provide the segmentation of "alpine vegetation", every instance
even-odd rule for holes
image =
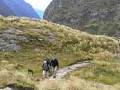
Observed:
[[[109,37],[102,35],[92,35],[88,33],[82,32],[78,30],[67,27],[66,26],[53,23],[49,22],[45,20],[38,20],[22,17],[21,18],[17,17],[6,17],[0,16],[0,87],[3,88],[12,84],[15,88],[19,89],[21,86],[22,90],[23,90],[27,87],[37,89],[41,87],[41,88],[46,88],[41,90],[50,90],[50,87],[54,89],[51,90],[87,90],[90,86],[90,88],[96,88],[96,89],[97,90],[107,90],[108,87],[99,89],[97,89],[98,87],[93,87],[93,83],[99,82],[105,84],[110,85],[115,88],[120,88],[120,77],[119,79],[120,71],[120,66],[118,54],[119,54],[119,46],[117,40],[113,37]],[[46,85],[45,87],[44,86],[43,84],[39,85],[37,84],[43,81],[41,81],[42,77],[42,64],[45,58],[49,58],[52,59],[53,55],[57,57],[59,61],[59,69],[82,61],[90,61],[91,63],[87,66],[67,74],[63,80],[59,81],[55,81],[55,82],[58,82],[54,84],[54,81],[49,82],[50,86]],[[28,70],[29,70],[33,71],[33,75],[28,75]],[[78,87],[80,86],[76,83],[79,83],[79,81],[82,87]],[[59,87],[59,82],[63,85]],[[66,86],[65,88],[63,84],[64,82]],[[85,87],[84,85],[88,85],[89,87]],[[54,88],[52,86],[55,85],[55,87]],[[112,90],[116,90],[118,89],[114,89]],[[51,71],[50,74],[51,76]],[[70,77],[72,76],[73,78]]]

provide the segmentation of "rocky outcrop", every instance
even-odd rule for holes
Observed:
[[[40,18],[31,5],[27,3],[23,0],[0,0],[0,14],[4,16],[11,16],[11,15],[15,16],[24,17],[35,18],[40,19]]]
[[[66,0],[53,0],[47,8],[44,14],[44,19],[45,19],[52,22],[61,24],[69,26],[73,28],[89,32],[95,34],[103,34],[113,36],[115,35],[116,37],[120,32],[120,25],[118,23],[120,19],[120,0],[70,0],[72,1]]]
[[[4,31],[4,32],[0,34],[0,51],[4,51],[2,52],[9,51],[17,51],[21,49],[21,46],[18,44],[17,43],[18,41],[27,42],[28,42],[28,41],[26,37],[17,35],[17,34],[21,34],[22,32],[22,31],[17,29],[11,28],[8,29]]]

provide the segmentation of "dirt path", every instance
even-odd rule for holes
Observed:
[[[65,78],[63,77],[68,74],[68,73],[77,69],[88,65],[89,63],[90,65],[90,61],[85,61],[83,62],[79,62],[75,64],[69,66],[63,67],[65,68],[61,68],[57,71],[56,78],[53,78],[52,76],[48,79],[47,80],[54,80],[52,81],[57,80],[58,80],[58,81],[63,79],[61,78]],[[46,80],[41,80],[37,86],[39,89],[39,90],[43,90],[41,88],[42,86],[41,85],[47,82],[46,81]]]
[[[65,67],[58,70],[56,76],[55,80],[56,79],[61,79],[70,72],[82,67],[86,66],[91,63],[89,62],[91,61],[86,61],[82,62],[79,62],[75,64],[68,66]],[[51,80],[54,80],[54,78],[52,77],[48,78]]]
[[[67,66],[58,70],[56,76],[56,78],[54,78],[50,77],[49,80],[61,79],[70,72],[75,70],[81,67],[83,67],[91,63],[87,61],[85,62],[81,62],[74,64],[70,66]],[[14,90],[11,88],[7,87],[3,89],[0,89],[1,90]],[[39,83],[38,87],[39,89],[41,85]],[[42,82],[40,81],[40,83],[44,83]],[[41,90],[40,88],[39,90]]]
[[[65,67],[58,70],[56,76],[56,78],[53,78],[52,76],[48,79],[51,80],[57,80],[55,79],[60,80],[62,80],[64,77],[65,76],[70,72],[78,69],[79,68],[81,68],[90,64],[90,61],[87,61],[83,62],[79,62],[75,64],[68,66]],[[103,90],[107,90],[117,90],[117,89],[109,85],[104,84],[95,82],[94,81],[91,85],[95,87],[102,88],[100,87],[106,88],[108,88]],[[38,86],[39,90],[41,90],[43,89],[40,89],[42,83],[43,85],[44,82],[45,81],[41,82],[40,82]]]

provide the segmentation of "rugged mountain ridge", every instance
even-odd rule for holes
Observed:
[[[6,16],[15,15],[11,9],[10,11],[10,8],[5,4],[3,0],[0,0],[0,15]]]
[[[69,26],[73,28],[89,32],[95,34],[103,34],[111,36],[115,36],[119,35],[120,31],[120,27],[119,23],[120,19],[120,1],[118,0],[70,0],[72,1],[66,0],[53,0],[47,8],[44,15],[44,19],[57,23]]]
[[[10,16],[10,15],[22,17],[37,18],[39,19],[39,16],[38,15],[30,4],[27,3],[23,0],[0,0],[0,14],[4,16]]]

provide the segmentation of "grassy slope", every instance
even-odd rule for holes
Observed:
[[[120,77],[119,79],[120,72],[120,68],[119,70],[120,66],[120,63],[118,58],[115,59],[109,52],[104,52],[97,54],[93,61],[91,65],[77,71],[71,73],[73,74],[70,74],[79,78],[85,79],[91,81],[102,83],[110,85],[117,86],[117,87],[120,86]]]
[[[22,46],[21,50],[17,52],[0,52],[0,61],[1,66],[5,66],[3,68],[6,68],[8,75],[11,73],[14,74],[14,73],[9,71],[15,70],[16,72],[18,71],[24,73],[24,75],[19,75],[14,79],[11,78],[11,80],[7,79],[6,80],[3,78],[7,78],[12,76],[8,76],[1,74],[0,78],[1,77],[4,77],[0,80],[1,84],[0,85],[4,85],[9,83],[16,82],[23,85],[34,85],[41,77],[42,68],[41,67],[43,60],[47,57],[51,59],[52,56],[56,55],[58,58],[60,62],[60,67],[64,67],[67,65],[69,65],[79,61],[92,60],[93,60],[93,64],[94,68],[97,68],[101,70],[108,68],[109,69],[115,69],[117,68],[110,67],[105,65],[104,69],[101,65],[101,59],[97,60],[97,59],[102,57],[102,61],[106,60],[105,64],[106,63],[110,61],[107,61],[107,58],[111,56],[114,60],[114,56],[113,54],[118,51],[118,44],[114,38],[103,36],[99,36],[91,35],[87,33],[79,32],[81,31],[71,29],[71,28],[56,24],[47,22],[48,21],[42,20],[32,20],[25,18],[21,18],[23,19],[18,18],[8,17],[9,18],[0,17],[0,33],[1,33],[10,27],[23,31],[23,33],[19,35],[21,35],[27,37],[29,41],[25,43],[23,42],[18,42],[18,44]],[[35,82],[33,83],[32,81],[24,79],[25,80],[20,80],[18,76],[26,78],[28,67],[29,68],[33,69],[35,73],[34,78],[35,76]],[[76,74],[75,72],[75,76],[79,76],[88,79],[94,78],[99,81],[96,77],[95,75],[99,74],[99,72],[97,72],[97,69],[95,69],[97,73],[91,77],[90,78],[89,73],[87,77],[86,76],[82,76],[82,73],[86,73],[84,70],[80,71],[81,75]],[[55,40],[53,41],[48,41],[46,38],[52,35],[53,36]],[[94,71],[90,68],[85,68],[85,70],[90,70],[88,71],[92,73]],[[38,31],[37,32],[32,29],[37,29]],[[2,61],[8,61],[7,64]],[[103,57],[98,54],[102,53]],[[39,41],[39,39],[42,39],[42,42]],[[1,68],[0,74],[1,73],[3,72]],[[108,54],[104,53],[108,51]],[[109,74],[109,71],[105,73]],[[118,78],[118,75],[114,77]],[[112,60],[113,64],[115,61]],[[34,50],[37,48],[37,51]],[[119,70],[118,73],[119,75]]]

